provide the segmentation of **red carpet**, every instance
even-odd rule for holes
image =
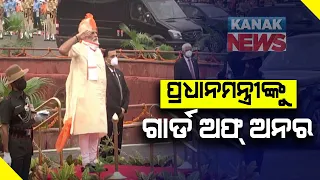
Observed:
[[[136,170],[138,172],[143,172],[147,174],[148,174],[151,172],[151,168],[150,167],[142,166],[121,165],[119,167],[119,172],[126,177],[127,177],[127,180],[137,180],[138,178],[136,174]],[[99,178],[104,178],[109,176],[112,175],[115,169],[114,165],[107,165],[104,167],[108,168],[108,171],[101,173],[101,177]],[[173,172],[173,168],[169,167],[155,167],[154,169],[155,173],[168,172]],[[80,179],[82,174],[81,172],[81,168],[82,167],[78,166],[75,168],[76,174]],[[185,170],[181,171],[181,170],[178,171],[185,173],[191,172],[187,170]],[[49,175],[48,180],[51,180],[51,178]]]

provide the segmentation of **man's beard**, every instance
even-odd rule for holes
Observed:
[[[84,44],[94,50],[94,51],[99,48],[99,44],[100,46],[98,39],[95,39],[95,41],[91,40],[90,40],[85,41],[84,39]]]
[[[99,39],[97,38],[93,40],[93,43],[97,44],[101,44],[99,42]]]

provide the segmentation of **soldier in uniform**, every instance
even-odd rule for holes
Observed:
[[[40,122],[47,118],[50,114],[44,115],[35,112],[33,106],[30,102],[29,97],[24,93],[24,89],[28,86],[24,76],[30,70],[26,69],[23,70],[16,64],[9,67],[5,72],[7,81],[6,85],[10,86],[12,90],[9,94],[5,99],[1,101],[0,108],[0,119],[2,136],[3,148],[4,154],[3,159],[6,163],[10,165],[13,170],[24,180],[28,180],[31,158],[33,154],[32,139],[33,141],[33,131],[32,126],[36,123]]]
[[[14,0],[10,0],[10,13],[11,15],[15,15],[16,13],[16,1]]]
[[[4,155],[3,159],[7,164],[11,165],[11,168],[24,180],[28,180],[31,157],[33,154],[33,148],[32,144],[33,138],[33,131],[32,127],[35,122],[40,122],[48,117],[41,116],[34,112],[33,106],[30,102],[29,97],[24,93],[27,83],[24,77],[28,70],[27,68],[23,70],[17,65],[12,65],[5,72],[7,81],[6,85],[9,85],[12,89],[9,95],[5,99],[1,101],[0,112],[0,120],[2,125],[1,128],[3,144]]]
[[[46,31],[47,29],[46,36],[46,40],[50,40],[55,41],[56,28],[55,24],[56,20],[57,10],[58,1],[56,0],[48,0],[47,4],[46,23]]]
[[[4,1],[2,0],[0,0],[0,39],[3,39],[3,35],[4,31],[3,27],[4,21]]]
[[[34,21],[33,26],[34,24],[33,28],[36,28],[38,31],[38,35],[41,35],[41,25],[40,21],[41,23],[40,16],[40,10],[41,2],[38,0],[34,0],[33,9],[33,21],[34,19],[33,23]]]
[[[10,14],[11,16],[10,11],[10,5],[9,0],[4,0],[4,8],[5,16],[6,18],[10,18]],[[9,32],[8,33],[6,30],[5,35],[10,35]]]
[[[28,39],[28,37],[32,38],[33,36],[32,32],[33,26],[33,0],[24,0],[22,3],[22,8],[24,16],[24,35],[23,32],[20,36],[21,40],[25,35]]]
[[[43,36],[45,41],[47,37],[46,36],[47,29],[46,18],[47,4],[46,0],[40,0],[41,5],[40,8],[41,19],[40,17],[41,20],[39,21],[43,20],[43,25],[42,23],[43,30],[42,28],[43,32]]]

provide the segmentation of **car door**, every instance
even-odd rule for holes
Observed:
[[[94,0],[94,4],[95,20],[97,24],[99,32],[99,37],[104,38],[120,39],[124,37],[125,35],[126,34],[120,32],[120,30],[119,25],[125,21],[129,16],[127,1],[128,0]]]
[[[206,17],[204,13],[198,8],[194,6],[190,5],[182,5],[180,6],[181,8],[187,16],[187,17],[191,19],[197,24],[201,26],[205,24],[204,18],[203,20],[201,17]]]
[[[158,27],[156,27],[156,22],[154,18],[147,8],[141,1],[135,0],[134,1],[130,1],[130,19],[127,24],[129,28],[137,31],[138,32],[147,33],[151,35],[158,34],[160,33]]]

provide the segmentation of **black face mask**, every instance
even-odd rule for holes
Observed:
[[[13,83],[13,85],[17,90],[22,91],[26,88],[27,84],[26,80],[23,78],[21,78],[17,80]]]

